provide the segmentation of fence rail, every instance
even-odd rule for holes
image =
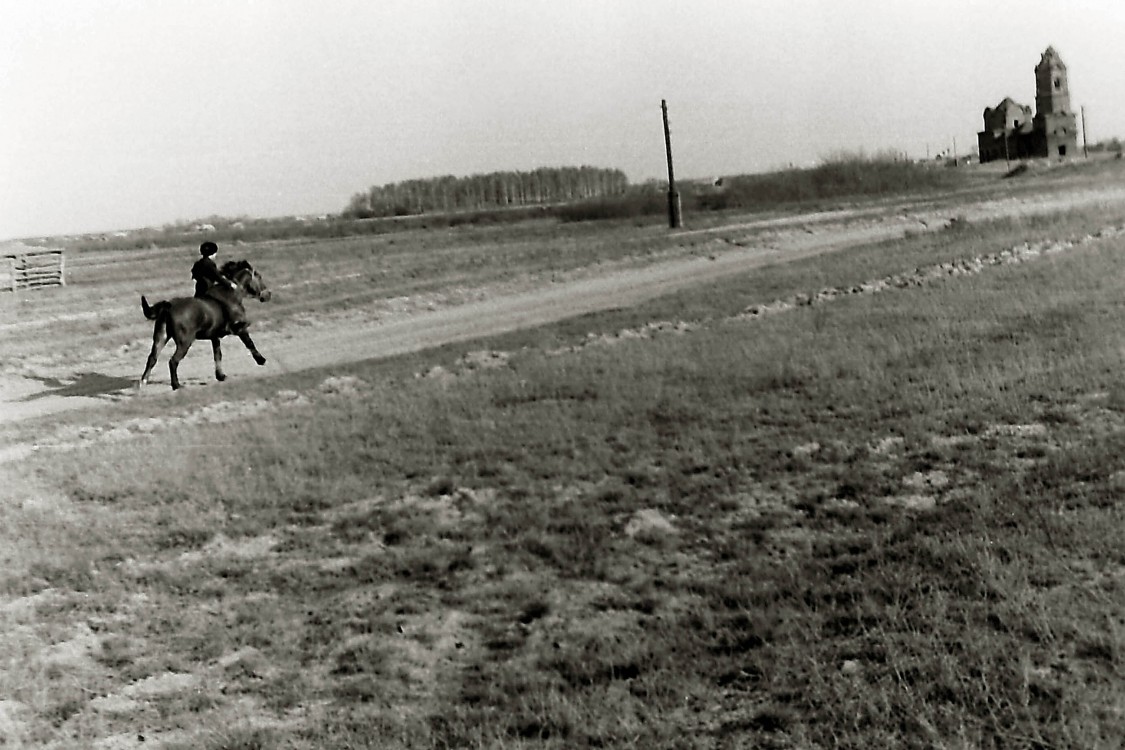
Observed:
[[[0,254],[0,289],[6,289],[14,292],[21,288],[30,288],[65,285],[65,252],[60,249],[30,250]]]

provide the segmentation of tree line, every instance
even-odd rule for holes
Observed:
[[[348,218],[365,218],[414,215],[426,213],[467,211],[561,203],[625,194],[629,186],[627,177],[621,170],[583,166],[572,167],[541,168],[530,171],[507,171],[462,177],[450,176],[411,180],[372,187],[366,191],[353,195],[342,215]]]

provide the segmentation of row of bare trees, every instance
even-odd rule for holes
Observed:
[[[353,195],[343,215],[352,218],[365,218],[479,210],[560,203],[623,194],[629,188],[627,176],[620,170],[584,166],[580,167],[541,168],[531,171],[506,171],[465,177],[445,176],[427,179],[418,179],[372,187],[367,191]]]

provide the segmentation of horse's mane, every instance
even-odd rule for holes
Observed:
[[[222,274],[229,278],[233,278],[234,275],[243,270],[252,270],[250,263],[244,259],[239,260],[231,260],[224,263],[220,269]]]

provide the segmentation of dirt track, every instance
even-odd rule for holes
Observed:
[[[629,306],[679,289],[781,262],[787,262],[867,243],[904,236],[908,232],[937,231],[955,216],[971,221],[995,217],[1043,213],[1079,206],[1125,203],[1125,188],[1108,188],[1025,198],[1008,198],[943,209],[892,208],[875,217],[833,223],[809,216],[805,227],[755,246],[716,243],[712,253],[659,261],[650,265],[550,284],[541,288],[436,310],[419,312],[392,321],[354,320],[346,326],[283,327],[254,334],[257,346],[271,361],[264,367],[256,367],[237,341],[226,340],[224,366],[231,379],[265,377],[404,353],[539,325],[600,310]],[[104,355],[82,366],[55,366],[34,377],[0,374],[0,419],[11,424],[136,396],[134,386],[145,356],[133,350]],[[210,351],[205,342],[197,345],[181,366],[181,378],[188,384],[213,383]],[[167,359],[172,347],[164,351],[149,389],[164,392],[167,388]],[[750,224],[682,232],[685,236],[730,231]]]

